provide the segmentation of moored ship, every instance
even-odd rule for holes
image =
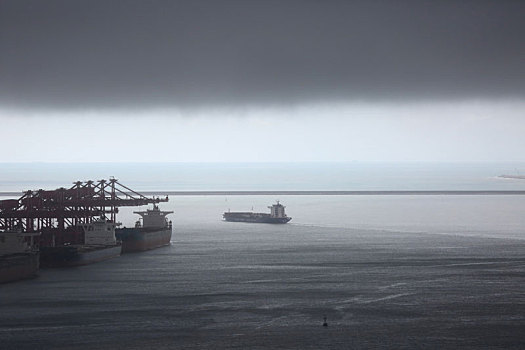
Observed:
[[[119,206],[140,206],[168,201],[168,197],[147,197],[118,182],[113,176],[108,180],[88,181],[76,181],[72,187],[68,188],[63,187],[53,190],[26,190],[21,197],[17,199],[0,200],[0,232],[12,232],[17,230],[25,235],[39,234],[40,259],[43,266],[72,266],[88,264],[119,256],[122,248],[115,238],[116,218]],[[170,229],[168,240],[171,235]],[[18,263],[20,259],[15,259]]]
[[[34,237],[39,235],[39,233],[31,233],[29,234],[16,231],[5,231],[0,233],[0,283],[12,282],[14,281],[36,277],[39,270],[39,256],[38,247],[34,242]]]
[[[41,261],[43,267],[67,267],[85,265],[109,259],[120,256],[121,252],[121,245],[117,243],[115,233],[116,223],[102,217],[90,223],[79,224],[73,228],[77,231],[81,233],[84,241],[80,244],[66,244],[58,246],[54,245],[41,248]]]
[[[167,220],[166,215],[174,213],[172,211],[161,211],[158,206],[154,204],[153,209],[149,209],[145,211],[133,212],[141,216],[141,220],[137,221],[134,228],[120,228],[116,230],[117,237],[122,243],[122,253],[138,252],[152,249],[170,244],[172,233],[172,222]]]
[[[228,211],[223,214],[224,221],[237,222],[262,223],[284,224],[288,222],[293,218],[287,216],[285,213],[285,207],[277,201],[277,203],[267,207],[272,211],[269,213],[239,212],[232,212]]]

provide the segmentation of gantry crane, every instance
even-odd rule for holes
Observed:
[[[60,188],[53,190],[26,191],[19,199],[0,200],[0,230],[9,231],[17,230],[26,233],[41,232],[40,245],[49,246],[57,244],[81,243],[81,231],[79,225],[92,222],[101,217],[115,223],[119,206],[140,206],[152,203],[167,202],[169,197],[147,197],[118,182],[118,179],[110,178],[109,180],[89,181],[77,181],[70,189]]]

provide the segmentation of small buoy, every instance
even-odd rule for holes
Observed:
[[[323,318],[324,322],[323,323],[323,327],[328,327],[327,321],[327,317],[325,315]]]

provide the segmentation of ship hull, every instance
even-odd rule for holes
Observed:
[[[113,245],[109,246],[79,246],[57,247],[41,248],[41,262],[43,267],[69,267],[85,265],[99,262],[120,256],[122,248],[120,245]]]
[[[0,257],[0,283],[14,282],[15,281],[37,277],[39,269],[39,253],[24,253],[22,254],[14,254]]]
[[[154,249],[160,247],[169,245],[172,236],[172,232],[171,228],[156,229],[148,228],[122,228],[116,230],[117,239],[121,240],[122,244],[122,253],[128,253],[144,251]]]
[[[224,215],[224,219],[225,221],[234,222],[257,223],[281,224],[285,224],[291,220],[291,217],[277,218],[273,217],[255,216],[252,217],[248,216],[242,216]]]

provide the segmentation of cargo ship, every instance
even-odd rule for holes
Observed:
[[[502,174],[504,175],[499,175],[498,177],[506,179],[521,179],[521,180],[525,179],[525,176],[523,175],[516,175]]]
[[[42,189],[25,191],[20,198],[0,200],[0,232],[10,232],[18,230],[24,233],[39,233],[38,244],[40,248],[40,262],[42,266],[57,267],[84,265],[116,257],[121,254],[122,246],[117,241],[115,234],[119,207],[128,206],[141,206],[168,201],[168,197],[147,197],[118,182],[113,176],[108,180],[103,179],[96,181],[76,181],[71,188],[60,187],[54,190],[46,190]],[[168,243],[171,236],[171,226],[170,232],[157,232],[162,238],[147,240],[157,244],[164,244],[166,235]]]
[[[122,245],[122,253],[127,253],[145,251],[170,244],[172,233],[172,222],[167,220],[166,215],[174,213],[171,211],[161,211],[158,206],[154,204],[152,209],[148,209],[145,211],[138,211],[133,213],[140,215],[141,219],[138,220],[133,228],[120,228],[116,230],[117,239],[121,241]]]
[[[277,203],[267,207],[272,211],[269,213],[239,212],[232,212],[228,211],[223,214],[224,221],[237,222],[260,223],[284,224],[288,222],[293,218],[287,216],[285,213],[285,207],[277,201]]]
[[[41,262],[43,267],[68,267],[85,265],[102,261],[120,256],[121,252],[121,246],[117,241],[115,235],[115,229],[118,224],[102,217],[90,223],[80,224],[69,229],[72,230],[80,231],[83,236],[83,240],[82,244],[65,244],[57,246],[55,245],[41,247]]]
[[[39,269],[39,255],[38,246],[34,241],[35,236],[39,236],[39,233],[24,233],[17,231],[5,231],[0,233],[0,283],[10,282],[37,277]]]

